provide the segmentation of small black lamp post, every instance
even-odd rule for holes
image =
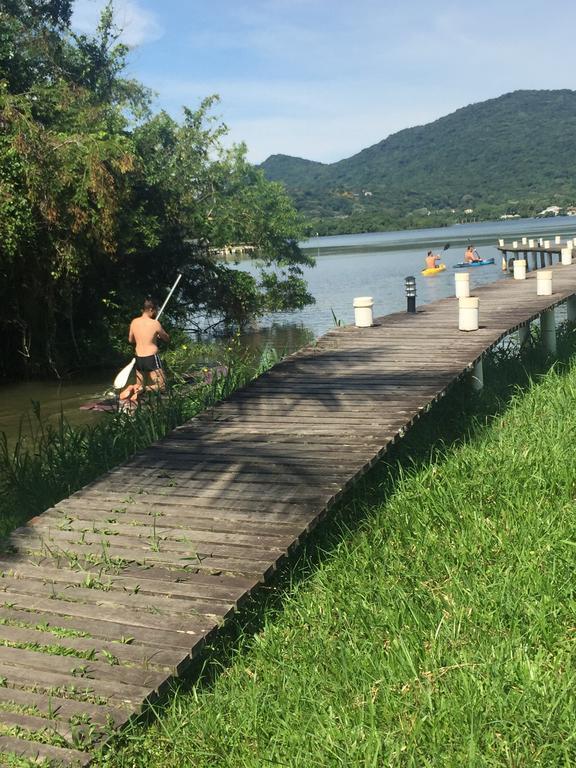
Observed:
[[[407,313],[416,313],[416,280],[414,276],[406,276],[405,279],[405,290],[407,301]]]

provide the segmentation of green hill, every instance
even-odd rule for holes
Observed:
[[[323,231],[346,231],[451,222],[468,218],[482,218],[514,213],[530,216],[550,204],[567,205],[576,203],[576,90],[518,91],[462,108],[429,124],[403,130],[347,159],[331,164],[324,164],[284,155],[272,155],[261,166],[269,179],[283,181],[302,213],[314,219],[316,228]]]

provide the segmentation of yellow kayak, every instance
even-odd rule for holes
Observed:
[[[429,276],[437,274],[445,270],[446,268],[446,264],[442,264],[434,268],[427,268],[421,271],[421,274],[425,276]]]

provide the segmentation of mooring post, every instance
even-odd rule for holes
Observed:
[[[357,297],[353,299],[353,304],[355,315],[355,325],[358,327],[371,327],[373,324],[373,298],[365,296],[366,297]]]
[[[473,390],[477,391],[477,392],[482,390],[484,385],[483,364],[483,360],[481,356],[474,365],[471,375],[471,383]]]
[[[556,355],[556,329],[554,308],[552,308],[543,312],[540,317],[541,334],[544,347],[550,355]]]
[[[525,346],[530,340],[530,325],[528,322],[527,324],[519,327],[518,330],[518,340],[521,347]]]
[[[570,322],[576,322],[576,295],[573,295],[568,298],[566,302],[567,316],[567,320]]]

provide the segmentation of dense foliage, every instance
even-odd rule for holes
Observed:
[[[262,172],[247,164],[244,146],[224,150],[221,141],[225,128],[209,113],[216,97],[206,98],[197,110],[185,109],[181,123],[164,113],[150,114],[148,89],[122,76],[128,50],[119,42],[111,5],[106,8],[94,36],[76,35],[69,29],[73,0],[0,0],[0,365],[0,375],[87,365],[108,358],[123,342],[126,323],[147,293],[162,295],[179,271],[185,275],[172,313],[182,316],[191,309],[239,323],[260,312],[298,307],[312,300],[301,277],[301,264],[310,262],[296,246],[302,230],[300,220],[281,185],[266,180]],[[261,280],[218,262],[216,251],[228,243],[250,243],[264,264]]]
[[[470,219],[479,220],[514,214],[531,216],[551,205],[574,205],[576,199],[576,90],[519,91],[463,108],[430,124],[403,130],[345,160],[328,165],[281,155],[270,156],[261,166],[268,178],[285,183],[298,208],[314,220],[312,229],[321,233],[379,230],[403,227],[434,226]]]

